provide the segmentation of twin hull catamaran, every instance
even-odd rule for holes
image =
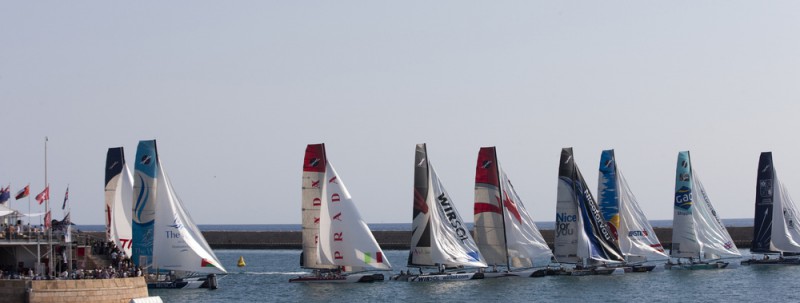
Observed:
[[[754,232],[751,250],[752,254],[759,254],[764,255],[758,259],[754,258],[741,262],[746,265],[759,264],[777,264],[800,265],[800,228],[797,221],[800,215],[797,208],[784,184],[780,181],[773,163],[771,152],[763,152],[760,156],[757,175],[754,226]]]
[[[139,141],[136,156],[134,185],[133,232],[132,259],[135,265],[152,272],[146,277],[148,288],[216,288],[216,275],[227,273],[207,243],[200,231],[192,220],[183,204],[176,194],[158,156],[155,140]]]
[[[627,270],[623,265],[625,260],[604,219],[602,214],[574,160],[572,148],[563,148],[561,154],[558,184],[556,225],[554,245],[554,251],[555,259],[561,263],[576,264],[574,269],[563,272],[569,275],[587,275],[620,273]]]
[[[725,258],[737,258],[741,256],[737,248],[713,207],[695,169],[691,165],[690,155],[688,151],[679,152],[676,171],[672,248],[669,255],[678,262],[669,261],[664,268],[671,269],[713,269],[726,267],[729,263],[721,260]]]
[[[301,254],[301,267],[313,270],[311,274],[288,280],[292,282],[371,282],[384,280],[383,274],[364,273],[368,270],[391,270],[391,265],[356,208],[343,182],[326,156],[324,144],[309,144],[306,149],[303,167],[302,188],[302,224],[303,250]]]
[[[601,154],[601,159],[599,169],[598,192],[599,206],[611,232],[615,242],[624,256],[625,263],[630,266],[633,272],[644,272],[653,270],[656,265],[643,265],[649,260],[665,260],[669,258],[665,252],[652,227],[640,207],[621,171],[617,165],[614,150],[604,150]]]
[[[474,229],[476,244],[488,264],[493,269],[483,272],[485,278],[505,276],[544,276],[547,270],[534,268],[535,263],[542,264],[549,264],[553,255],[513,187],[498,161],[495,147],[482,147],[479,152],[476,169],[474,209],[475,222]],[[497,270],[499,266],[506,270]]]
[[[419,274],[408,272],[392,277],[393,280],[416,282],[481,279],[485,276],[479,271],[464,271],[465,267],[480,268],[485,268],[487,265],[469,231],[443,186],[429,160],[425,144],[417,144],[415,157],[412,236],[408,261],[408,268],[418,268]],[[436,272],[424,273],[422,268],[437,268]]]

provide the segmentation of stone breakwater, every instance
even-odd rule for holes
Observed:
[[[301,249],[301,231],[246,232],[226,231],[207,231],[203,233],[211,248],[228,249]],[[408,249],[411,236],[411,231],[373,231],[374,236],[383,249]],[[749,248],[752,240],[753,227],[727,227],[729,232],[738,248]],[[672,228],[654,228],[655,232],[665,248],[671,248]],[[551,247],[553,246],[554,230],[541,230],[542,235]]]
[[[302,241],[300,231],[204,231],[203,233],[210,246],[215,249],[300,249]],[[373,231],[374,236],[383,249],[409,249],[411,231]],[[749,248],[752,240],[753,227],[727,227],[737,247],[742,248]],[[654,228],[655,232],[665,248],[671,248],[672,228]],[[540,230],[547,243],[552,247],[554,236],[553,230]],[[101,238],[103,233],[92,233]]]

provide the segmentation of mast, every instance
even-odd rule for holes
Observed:
[[[50,226],[47,231],[48,237],[48,263],[49,271],[53,271],[53,258],[52,235],[52,224],[48,225],[48,223],[44,222],[46,226]],[[49,186],[47,174],[47,146],[48,138],[46,135],[44,145],[44,162],[45,188],[49,190]],[[49,191],[45,198],[45,204],[46,214],[50,212],[49,201]],[[52,213],[51,215],[51,221],[52,219]],[[45,220],[47,219],[45,215]]]
[[[504,251],[505,253],[506,266],[509,271],[511,270],[510,258],[508,255],[508,241],[507,230],[508,226],[506,225],[505,214],[506,210],[505,205],[505,193],[503,189],[503,185],[498,182],[499,186],[500,201],[499,202],[502,213],[503,234]],[[495,147],[491,147],[494,158],[494,162],[496,167],[494,171],[496,175],[495,176],[498,180],[502,182],[502,181],[499,175],[500,167]]]

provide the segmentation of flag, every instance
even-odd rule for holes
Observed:
[[[51,220],[51,212],[49,211],[47,211],[44,218],[44,224],[45,228],[50,228],[52,223]]]
[[[62,210],[64,210],[67,202],[68,201],[69,187],[67,187],[64,199],[62,206]]]
[[[10,185],[4,188],[0,188],[0,203],[6,203],[10,198]]]
[[[71,235],[71,225],[67,225],[67,228],[65,234],[64,239],[66,243],[70,243],[72,242]]]
[[[47,186],[42,192],[38,194],[35,198],[39,203],[40,204],[42,204],[45,200],[49,200],[49,186]]]
[[[15,197],[15,200],[18,200],[26,197],[29,196],[30,191],[29,189],[29,185],[26,185],[24,188],[19,191],[18,192]]]

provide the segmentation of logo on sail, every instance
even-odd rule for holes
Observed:
[[[683,186],[677,190],[675,196],[675,208],[685,211],[690,211],[692,204],[692,196],[691,189],[685,186]]]

